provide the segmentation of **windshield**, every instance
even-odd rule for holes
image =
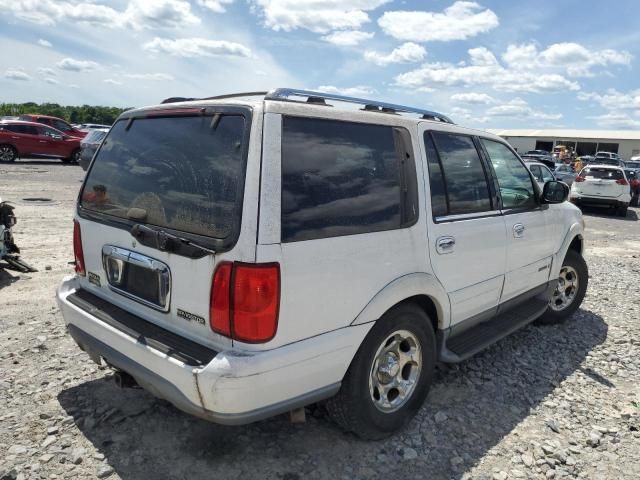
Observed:
[[[100,143],[107,133],[107,131],[99,130],[91,130],[85,137],[82,141],[81,143],[86,144],[96,144]]]
[[[638,161],[629,161],[631,162],[626,162],[626,166],[630,168],[637,169],[635,168],[640,168],[640,162]]]
[[[579,176],[590,178],[600,179],[617,180],[623,178],[623,173],[620,169],[602,168],[598,168],[588,167],[583,169]]]
[[[242,115],[217,115],[180,116],[124,119],[115,124],[102,144],[86,180],[81,197],[82,209],[128,220],[217,239],[224,239],[230,236],[239,225],[244,181],[245,119]]]

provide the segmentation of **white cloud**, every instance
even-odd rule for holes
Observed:
[[[426,49],[420,45],[410,42],[408,42],[401,45],[388,54],[384,54],[376,51],[366,51],[363,58],[378,65],[383,66],[395,63],[413,63],[423,61],[427,53]]]
[[[11,80],[25,81],[29,81],[33,78],[25,72],[21,70],[17,69],[10,69],[12,68],[5,70],[4,77]]]
[[[488,105],[496,102],[496,100],[488,94],[484,93],[468,92],[470,93],[460,93],[451,95],[451,100],[455,102],[471,104],[483,104]]]
[[[125,10],[120,11],[108,6],[97,4],[90,0],[86,1],[70,0],[65,1],[57,0],[0,0],[0,11],[11,13],[20,20],[45,25],[53,25],[62,20],[70,20],[77,23],[112,28],[120,27],[141,30],[147,28],[173,28],[184,27],[199,23],[200,19],[192,13],[190,3],[185,0],[129,0]],[[220,4],[228,2],[220,0]]]
[[[232,4],[235,0],[198,0],[198,4],[216,13],[224,13],[226,10],[226,5]]]
[[[362,96],[371,95],[375,93],[375,89],[369,86],[361,85],[356,86],[352,87],[342,88],[334,86],[327,85],[323,86],[319,86],[316,90],[322,92],[332,94],[336,94],[340,95],[358,97]]]
[[[633,58],[629,52],[610,49],[596,50],[590,50],[584,46],[573,42],[554,43],[540,52],[535,44],[510,45],[502,57],[510,67],[531,70],[543,68],[555,68],[564,72],[568,75],[574,77],[587,77],[595,75],[592,70],[596,67],[605,67],[617,65],[629,66]]]
[[[367,32],[356,30],[347,30],[345,31],[337,31],[322,37],[322,40],[340,46],[355,46],[374,37],[374,33]]]
[[[386,11],[377,22],[384,32],[399,40],[421,42],[463,40],[491,30],[500,24],[497,16],[491,9],[484,9],[478,3],[469,1],[457,1],[442,12],[408,11]]]
[[[605,93],[587,92],[578,92],[578,99],[584,101],[594,101],[607,110],[623,110],[636,109],[640,110],[640,90],[634,90],[626,93],[617,91],[616,89],[608,89]]]
[[[600,115],[587,117],[588,119],[595,120],[599,126],[611,128],[630,129],[636,129],[640,128],[640,120],[636,120],[632,118],[627,114],[623,113],[611,113]]]
[[[41,67],[37,69],[37,72],[42,75],[53,76],[57,75],[56,74],[55,70],[51,69],[53,68],[43,67]]]
[[[124,13],[124,24],[138,30],[146,28],[154,29],[157,28],[177,28],[200,23],[200,19],[191,12],[191,6],[189,2],[184,0],[131,0]]]
[[[83,72],[92,71],[97,69],[101,66],[97,63],[92,61],[78,60],[71,58],[64,58],[64,59],[56,63],[56,67],[62,70],[72,71],[77,72]]]
[[[392,0],[351,0],[347,2],[340,0],[252,0],[254,9],[262,14],[266,26],[277,31],[291,31],[297,29],[305,29],[317,33],[325,34],[333,30],[350,29],[357,29],[370,20],[367,12],[387,3]]]
[[[554,92],[574,90],[580,90],[578,82],[571,81],[558,73],[546,73],[542,71],[523,71],[502,66],[491,51],[483,47],[469,49],[469,62],[462,62],[456,65],[445,63],[437,63],[425,64],[414,70],[398,75],[395,79],[396,85],[413,89],[424,87],[432,88],[445,86],[470,87],[487,85],[501,91],[538,93],[543,92]]]
[[[109,78],[105,79],[104,78],[103,82],[108,84],[115,85],[122,85],[122,82]]]
[[[526,101],[520,98],[515,98],[507,103],[489,108],[486,112],[486,115],[490,117],[512,117],[543,120],[559,120],[564,116],[560,113],[549,113],[534,109],[528,105]]]
[[[138,73],[139,74],[125,74],[125,77],[135,79],[147,80],[164,81],[169,81],[174,79],[174,77],[168,74],[162,73],[146,73],[142,74]]]
[[[39,39],[37,42],[39,45],[47,48],[51,48],[52,46],[52,44],[48,41],[44,39]]]
[[[201,38],[166,39],[155,37],[153,40],[143,45],[143,49],[156,53],[163,53],[176,56],[187,57],[215,56],[222,55],[230,56],[249,57],[251,53],[250,49],[245,46],[238,43],[223,41],[218,41]]]
[[[47,77],[43,80],[45,80],[45,82],[50,84],[55,85],[59,84],[58,80],[55,79],[50,77]]]

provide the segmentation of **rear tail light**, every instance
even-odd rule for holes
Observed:
[[[622,178],[617,180],[616,179],[616,183],[624,186],[629,185],[626,179]]]
[[[577,176],[575,179],[575,182],[583,182],[587,179],[586,178],[581,176]]]
[[[211,328],[216,332],[236,340],[248,343],[262,343],[271,340],[276,334],[278,321],[280,294],[280,269],[277,263],[262,264],[228,263],[223,263],[215,270],[211,292],[210,321]]]
[[[85,276],[86,274],[84,257],[82,244],[81,233],[80,225],[77,220],[74,220],[73,242],[75,265],[75,271],[78,275]]]

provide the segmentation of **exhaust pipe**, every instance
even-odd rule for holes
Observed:
[[[137,382],[134,377],[127,373],[118,369],[114,374],[114,379],[116,386],[123,389],[126,388],[140,388]]]

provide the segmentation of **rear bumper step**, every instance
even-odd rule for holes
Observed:
[[[132,314],[86,291],[80,289],[68,296],[67,301],[93,316],[137,340],[136,341],[151,347],[190,366],[204,366],[210,363],[218,352],[176,334]]]

